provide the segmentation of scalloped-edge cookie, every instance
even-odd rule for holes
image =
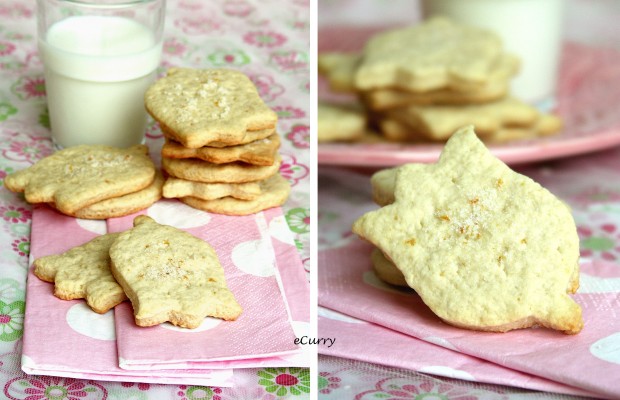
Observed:
[[[227,69],[207,69],[171,68],[164,77],[155,82],[145,93],[145,106],[150,115],[177,141],[189,148],[197,148],[209,145],[212,141],[233,145],[242,144],[248,132],[265,130],[275,128],[277,121],[277,114],[264,103],[252,81],[243,72]]]
[[[447,323],[467,329],[502,332],[539,325],[571,334],[577,334],[583,327],[581,307],[568,295],[578,290],[579,240],[574,221],[568,207],[547,190],[529,178],[515,172],[491,154],[469,126],[456,132],[447,143],[438,162],[434,164],[409,164],[398,167],[395,184],[395,202],[363,215],[353,224],[353,231],[379,248],[403,273],[407,282],[421,297],[431,310]]]
[[[317,129],[319,142],[342,141],[358,141],[364,136],[366,129],[367,118],[363,111],[349,107],[345,107],[332,104],[323,103],[319,103],[318,108]]]
[[[141,190],[153,182],[156,169],[148,154],[148,148],[144,145],[138,145],[125,149],[101,145],[81,145],[63,149],[40,160],[30,167],[8,175],[5,179],[5,186],[10,190],[16,192],[24,192],[26,200],[30,203],[54,203],[56,208],[63,213],[70,215],[82,208],[101,201]]]
[[[205,146],[200,148],[194,149],[187,148],[172,140],[167,139],[162,148],[162,157],[167,158],[196,158],[212,163],[221,164],[239,161],[254,165],[268,166],[274,164],[280,144],[280,137],[278,133],[274,133],[266,138],[256,140],[249,143],[240,145],[223,147],[217,147]]]
[[[253,200],[257,198],[261,195],[261,188],[259,182],[233,183],[208,183],[185,180],[173,177],[169,177],[166,181],[163,187],[163,196],[166,198],[172,198],[193,197],[204,200],[213,200],[231,196],[236,199],[243,200]]]
[[[34,260],[34,274],[43,281],[55,283],[54,295],[62,300],[85,299],[89,307],[98,313],[104,313],[127,299],[123,290],[114,278],[110,270],[110,262],[109,249],[118,237],[119,233],[110,233],[98,237],[82,245],[73,248],[59,255],[51,255],[38,258]]]
[[[149,207],[162,198],[162,188],[164,183],[164,179],[162,173],[157,171],[155,178],[149,186],[136,192],[98,202],[78,210],[68,215],[78,218],[85,219],[93,219],[98,220],[121,217],[140,211]],[[54,204],[50,203],[53,208],[56,208]]]
[[[188,233],[171,226],[159,224],[150,217],[142,215],[134,218],[134,227],[120,234],[110,249],[111,271],[131,302],[134,310],[135,321],[138,326],[152,326],[168,321],[177,326],[196,329],[207,316],[233,321],[243,312],[233,294],[227,286],[224,271],[214,249],[206,242]]]
[[[279,170],[281,162],[281,158],[278,154],[274,163],[269,166],[256,166],[240,162],[236,162],[224,164],[216,164],[197,159],[178,159],[162,158],[162,166],[167,173],[175,177],[187,180],[210,183],[240,183],[264,180],[276,174]]]
[[[387,31],[374,35],[366,44],[361,62],[356,70],[355,85],[359,90],[367,90],[379,88],[397,88],[418,92],[424,92],[444,88],[478,88],[488,82],[490,73],[503,53],[502,44],[498,36],[488,30],[457,24],[443,17],[436,17],[414,26]]]
[[[390,261],[384,255],[378,248],[374,248],[371,254],[371,259],[373,267],[373,270],[376,276],[383,281],[392,285],[409,288],[409,286],[406,281],[402,272]]]
[[[213,213],[229,215],[247,215],[256,213],[271,208],[280,206],[286,202],[290,192],[290,185],[288,181],[279,174],[277,174],[267,179],[260,182],[261,192],[260,196],[252,200],[239,200],[231,196],[213,200],[204,200],[194,197],[186,197],[180,198],[180,201],[194,208]]]

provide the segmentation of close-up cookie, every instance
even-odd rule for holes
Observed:
[[[34,261],[34,274],[43,281],[55,283],[54,295],[62,300],[85,299],[87,303],[96,313],[104,313],[127,299],[123,290],[116,282],[110,271],[110,262],[109,249],[118,237],[119,233],[110,233],[98,237],[80,246],[75,247],[59,255],[51,255],[38,258]]]
[[[134,228],[121,233],[110,249],[111,265],[112,273],[127,295],[133,306],[135,321],[138,326],[153,326],[167,321],[180,327],[197,328],[207,316],[234,321],[243,311],[227,286],[224,271],[214,250],[208,243],[188,233],[171,226],[159,224],[149,217],[144,215],[134,218]]]
[[[379,249],[373,249],[371,255],[371,259],[373,266],[373,270],[378,278],[387,283],[397,286],[409,288],[409,286],[406,281],[402,272],[390,261],[386,257]]]
[[[501,41],[497,35],[489,31],[478,28],[456,24],[445,18],[437,17],[414,26],[386,31],[375,35],[367,42],[363,52],[363,57],[356,71],[355,80],[356,89],[364,91],[381,88],[396,88],[418,92],[424,92],[445,88],[474,88],[482,86],[488,82],[490,74],[503,52]]]
[[[162,157],[167,158],[196,158],[213,163],[220,164],[239,161],[254,165],[262,165],[267,166],[273,164],[276,158],[277,152],[280,146],[280,138],[279,134],[275,133],[266,138],[257,140],[246,144],[219,148],[207,146],[195,149],[187,148],[178,143],[167,139],[162,148]]]
[[[163,196],[166,198],[172,198],[193,197],[204,200],[213,200],[225,197],[231,197],[242,200],[253,200],[261,195],[261,188],[259,182],[233,183],[210,183],[191,181],[173,177],[169,177],[166,181],[163,187]]]
[[[263,180],[268,178],[278,172],[281,162],[281,157],[278,155],[275,162],[269,166],[256,166],[240,162],[236,162],[224,164],[216,164],[197,159],[178,159],[162,158],[162,165],[165,171],[171,175],[178,178],[194,181],[210,183],[240,183]]]
[[[356,141],[364,136],[366,129],[366,116],[362,110],[344,107],[332,104],[323,103],[319,103],[318,108],[317,128],[318,132],[318,142],[341,141]]]
[[[213,213],[229,215],[245,215],[257,213],[266,209],[281,206],[286,202],[290,192],[290,183],[279,174],[277,174],[267,179],[260,182],[261,191],[261,195],[252,200],[243,200],[237,199],[231,196],[213,200],[204,200],[194,197],[184,197],[179,199],[184,203],[194,208]]]
[[[394,191],[397,171],[398,167],[383,169],[376,172],[371,176],[372,197],[374,202],[380,206],[384,206],[394,202]]]
[[[101,201],[135,192],[145,188],[153,182],[155,175],[155,167],[148,154],[148,148],[143,144],[124,149],[101,145],[82,145],[64,149],[40,160],[29,167],[6,176],[4,183],[9,190],[16,192],[24,192],[26,200],[31,203],[54,203],[58,210],[69,215],[73,214],[78,210]]]
[[[577,334],[583,327],[581,308],[570,296],[578,287],[579,240],[573,218],[568,207],[551,193],[528,177],[518,174],[492,155],[475,134],[471,125],[455,133],[447,143],[438,162],[434,164],[406,164],[398,168],[395,183],[395,199],[393,203],[365,214],[354,223],[353,231],[379,248],[403,273],[407,282],[421,297],[431,310],[447,323],[467,329],[502,332],[539,325],[571,334]]]
[[[174,135],[174,139],[186,147],[197,148],[208,145],[212,142],[219,142],[234,145],[242,143],[247,132],[274,128],[277,121],[277,114],[264,103],[252,81],[242,72],[226,69],[210,69],[170,68],[165,77],[161,78],[148,89],[145,95],[145,105],[150,115],[168,132]]]

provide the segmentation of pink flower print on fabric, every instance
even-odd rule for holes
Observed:
[[[581,257],[598,257],[608,261],[614,261],[620,258],[620,232],[617,226],[611,223],[605,223],[600,225],[589,227],[578,227],[577,231],[580,237]]]
[[[17,2],[12,3],[14,4],[0,4],[0,16],[8,17],[13,18],[32,18],[34,11],[34,9]]]
[[[20,237],[22,238],[16,239],[12,242],[12,247],[13,251],[17,253],[19,256],[26,257],[29,255],[30,249],[30,243],[29,239],[25,237]]]
[[[381,399],[400,400],[419,399],[456,400],[479,400],[478,394],[481,393],[475,389],[463,388],[451,384],[440,382],[435,382],[430,380],[426,380],[419,383],[404,383],[403,379],[395,378],[387,378],[378,381],[374,389],[362,392],[355,396],[354,400]],[[497,399],[503,399],[507,397],[498,395]]]
[[[68,400],[77,400],[81,399],[96,400],[103,400],[108,398],[108,392],[103,386],[93,381],[83,381],[70,378],[43,376],[29,376],[15,378],[7,382],[4,388],[4,393],[7,398],[13,400],[47,400],[51,399]]]
[[[222,27],[222,23],[216,18],[202,15],[197,17],[186,17],[179,20],[175,21],[175,26],[183,30],[186,34],[191,35],[202,35],[212,33],[219,31]]]
[[[187,42],[176,38],[169,38],[163,41],[163,52],[168,55],[179,56],[183,55],[187,50]]]
[[[286,135],[286,138],[291,141],[294,146],[298,148],[310,148],[310,131],[309,126],[300,124],[295,124],[291,129]]]
[[[41,99],[46,96],[45,83],[43,76],[25,76],[19,78],[11,87],[12,92],[19,98],[22,100],[37,99]]]
[[[258,47],[265,48],[271,48],[278,47],[285,43],[287,40],[286,36],[276,32],[270,31],[253,31],[247,33],[243,36],[243,40],[247,43]]]
[[[193,386],[181,385],[177,394],[180,400],[221,400],[222,389],[217,387]]]
[[[318,378],[318,389],[319,393],[323,394],[327,394],[331,393],[331,391],[340,387],[341,380],[342,379],[328,372],[320,372]]]
[[[32,219],[32,211],[26,208],[13,205],[0,205],[0,217],[5,221],[12,223],[27,222]]]
[[[298,164],[296,159],[294,156],[290,155],[281,154],[282,162],[280,168],[280,174],[286,179],[290,182],[291,186],[295,186],[299,181],[308,176],[308,167],[302,164]]]
[[[223,9],[226,15],[234,17],[246,18],[247,17],[254,12],[255,8],[246,1],[242,0],[230,0],[225,2]]]
[[[290,106],[276,106],[272,108],[277,114],[279,120],[286,119],[294,119],[306,117],[306,113],[301,109]]]
[[[0,56],[5,56],[11,54],[15,49],[16,48],[14,44],[10,42],[0,42]]]
[[[23,326],[25,310],[25,301],[17,301],[10,303],[5,303],[0,300],[0,340],[6,342],[14,341],[22,337],[23,331]]]
[[[277,68],[281,71],[287,73],[294,73],[308,70],[308,55],[302,52],[292,50],[294,51],[279,51],[273,52],[270,56],[269,63]]]
[[[51,143],[48,138],[36,137],[31,138],[26,136],[22,138],[12,138],[7,149],[2,150],[2,154],[8,159],[15,161],[25,161],[33,164],[40,159],[52,154]]]
[[[241,50],[232,49],[234,50],[218,50],[208,55],[207,59],[215,66],[240,66],[245,65],[251,62],[250,57]]]
[[[289,395],[306,397],[310,390],[310,379],[309,370],[305,368],[265,368],[256,372],[260,379],[258,383],[265,387],[266,392],[282,397]]]
[[[285,90],[283,86],[275,83],[274,78],[271,76],[259,74],[249,74],[249,77],[256,87],[262,100],[266,102],[270,102],[274,100],[283,93]]]
[[[126,382],[122,382],[121,384],[122,386],[127,388],[137,386],[138,389],[142,391],[148,391],[150,388],[150,384],[146,383],[140,383]]]

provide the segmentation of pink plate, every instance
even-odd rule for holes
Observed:
[[[556,111],[564,120],[564,128],[560,133],[551,137],[519,141],[489,146],[491,152],[508,164],[518,164],[546,160],[591,152],[620,145],[620,53],[616,50],[590,47],[573,43],[566,43],[563,50],[558,86]],[[379,166],[390,166],[410,162],[419,162],[425,163],[437,161],[443,146],[440,144],[362,143],[355,144],[331,143],[318,145],[318,161],[320,165]],[[357,50],[366,37],[377,29],[368,29],[351,36],[356,31],[349,29],[336,31],[329,29],[319,33],[319,51],[338,50]],[[319,98],[331,97],[330,93],[320,90]],[[347,37],[356,39],[347,41]],[[325,38],[330,41],[321,41]]]

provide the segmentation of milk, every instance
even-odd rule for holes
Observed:
[[[520,72],[511,83],[511,93],[523,100],[542,106],[552,98],[556,85],[561,44],[563,0],[422,0],[422,10],[425,17],[439,14],[447,16],[463,23],[495,31],[503,41],[507,51],[517,55],[521,60]]]
[[[45,66],[46,87],[52,132],[57,146],[66,147],[81,144],[104,144],[121,147],[138,144],[143,141],[147,121],[144,106],[144,93],[152,82],[161,56],[161,42],[157,44],[151,30],[137,22],[126,18],[106,16],[75,16],[58,21],[49,28],[43,40],[39,39],[39,51]]]

